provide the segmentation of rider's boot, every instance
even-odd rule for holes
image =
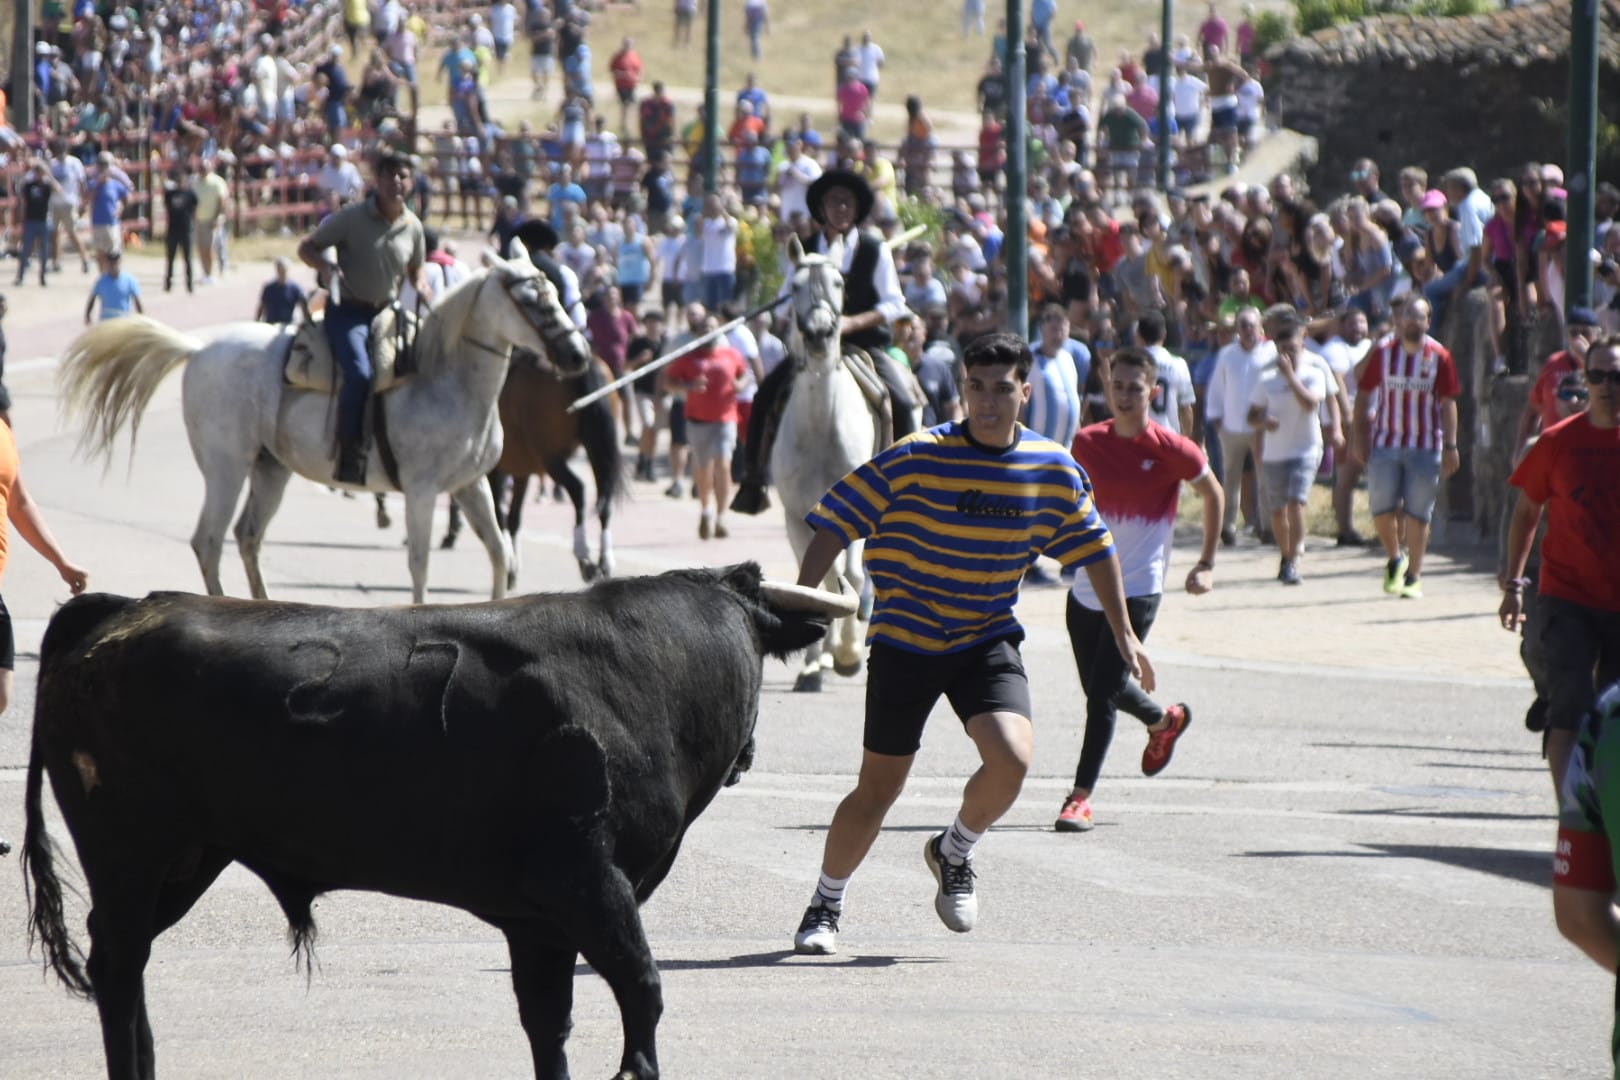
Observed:
[[[757,515],[769,509],[771,504],[767,491],[767,471],[791,375],[791,365],[783,363],[758,386],[750,419],[744,451],[743,471],[730,507],[734,513]]]
[[[363,445],[358,442],[345,442],[340,443],[337,467],[334,476],[335,482],[360,486],[365,485],[367,469],[367,458]]]

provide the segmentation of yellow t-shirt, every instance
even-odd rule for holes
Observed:
[[[343,4],[344,20],[347,25],[358,27],[366,27],[370,25],[370,9],[367,0],[344,0]]]

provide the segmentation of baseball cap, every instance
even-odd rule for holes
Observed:
[[[1594,310],[1587,307],[1574,307],[1568,311],[1566,321],[1567,325],[1599,326],[1599,320]]]
[[[1434,209],[1444,209],[1447,205],[1446,196],[1440,191],[1436,189],[1428,189],[1421,199],[1421,209],[1425,210]]]

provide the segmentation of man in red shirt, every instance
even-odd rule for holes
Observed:
[[[1515,444],[1515,458],[1522,454],[1526,442],[1540,431],[1552,428],[1563,418],[1559,410],[1556,391],[1565,375],[1581,372],[1588,348],[1600,333],[1597,316],[1591,309],[1577,307],[1570,310],[1567,316],[1568,348],[1555,353],[1546,361],[1533,386],[1521,417]]]
[[[1416,297],[1408,301],[1400,315],[1399,331],[1371,351],[1359,379],[1352,460],[1366,466],[1371,512],[1387,558],[1384,592],[1412,599],[1422,597],[1421,570],[1440,481],[1456,473],[1461,463],[1457,443],[1457,407],[1460,385],[1450,353],[1428,334],[1431,310],[1427,299]],[[1404,533],[1409,551],[1401,551],[1399,537]]]
[[[627,36],[622,39],[621,47],[610,59],[610,68],[621,107],[620,130],[628,135],[628,112],[635,99],[635,95],[643,69],[642,60],[634,49],[632,39]]]
[[[1498,612],[1504,629],[1515,632],[1523,621],[1524,572],[1544,507],[1547,514],[1534,623],[1524,630],[1542,653],[1548,699],[1546,752],[1556,791],[1561,789],[1580,724],[1596,699],[1597,690],[1620,677],[1620,575],[1615,574],[1615,538],[1620,536],[1620,336],[1609,335],[1590,345],[1585,362],[1589,409],[1543,432],[1509,479],[1521,491],[1509,529],[1507,571],[1501,583],[1505,595]]]
[[[737,393],[748,377],[748,364],[740,354],[717,338],[671,364],[666,381],[672,390],[685,393],[685,410],[695,486],[700,504],[699,538],[726,538],[729,534],[721,515],[730,502],[730,464],[736,448],[738,412]],[[710,333],[719,327],[718,319],[710,313],[703,321],[703,332]]]
[[[659,154],[669,149],[675,133],[675,107],[662,82],[654,82],[652,95],[642,99],[638,107],[641,135],[647,158],[655,161]]]
[[[1138,640],[1144,640],[1154,621],[1162,596],[1182,483],[1189,483],[1203,500],[1201,558],[1186,575],[1185,590],[1194,596],[1209,592],[1223,516],[1223,493],[1198,445],[1150,420],[1149,405],[1158,387],[1157,362],[1143,349],[1127,348],[1113,353],[1108,389],[1113,419],[1083,428],[1074,439],[1071,453],[1092,481],[1097,511],[1110,526],[1123,577],[1127,617]],[[1113,736],[1118,708],[1146,724],[1150,739],[1141,759],[1144,774],[1152,776],[1168,765],[1175,743],[1190,724],[1190,708],[1183,703],[1161,708],[1130,677],[1096,593],[1084,575],[1077,575],[1067,603],[1066,622],[1086,702],[1085,732],[1074,785],[1053,827],[1063,833],[1092,829],[1090,798]]]

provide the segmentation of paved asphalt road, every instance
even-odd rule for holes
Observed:
[[[1377,571],[1369,556],[1316,552],[1305,564],[1322,572],[1275,612],[1268,554],[1225,552],[1216,594],[1168,599],[1162,619],[1161,681],[1171,698],[1192,702],[1197,721],[1166,774],[1148,781],[1137,770],[1143,735],[1125,719],[1097,796],[1097,830],[1079,837],[1049,831],[1077,756],[1081,705],[1054,589],[1024,600],[1037,727],[1036,762],[1022,799],[979,850],[981,926],[959,937],[938,924],[920,847],[950,820],[973,752],[951,716],[937,711],[911,783],[851,889],[839,956],[796,958],[789,939],[814,882],[824,828],[857,763],[863,683],[839,680],[822,696],[793,695],[787,666],[768,666],[756,768],[693,827],[674,872],[643,913],[666,986],[661,1056],[668,1077],[1569,1077],[1604,1073],[1613,987],[1555,934],[1547,886],[1553,798],[1521,715],[1529,695],[1507,638],[1486,635],[1489,579],[1462,563],[1436,566],[1425,605],[1356,607]],[[235,867],[154,950],[146,982],[162,1075],[174,1077],[497,1077],[529,1072],[499,936],[460,912],[363,894],[334,894],[317,904],[319,965],[311,981],[293,970],[278,909],[258,880]],[[51,372],[42,364],[11,377],[26,474],[66,545],[110,592],[200,587],[187,543],[202,491],[180,424],[178,378],[160,389],[132,462],[121,455],[107,472],[72,457],[72,434],[53,421]],[[369,506],[296,481],[272,530],[264,561],[274,597],[364,606],[408,600],[401,526],[378,532]],[[42,978],[25,942],[23,891],[15,878],[0,890],[0,1077],[90,1077],[102,1070],[95,1010]],[[617,529],[622,573],[757,556],[777,575],[792,572],[778,519],[738,523],[731,541],[699,544],[693,506],[639,483]],[[0,836],[18,840],[38,634],[65,590],[30,552],[11,558],[4,591],[19,626],[18,698],[0,721]],[[604,984],[581,968],[572,1051],[575,1076],[608,1076],[619,1059],[618,1015]],[[523,589],[577,587],[562,510],[547,503],[530,513]],[[476,601],[488,583],[482,552],[468,543],[431,561],[433,600]],[[1376,643],[1404,632],[1464,655],[1457,663],[1382,659]],[[1296,620],[1286,645],[1260,647],[1284,618]],[[227,552],[227,588],[242,592],[242,571]]]

